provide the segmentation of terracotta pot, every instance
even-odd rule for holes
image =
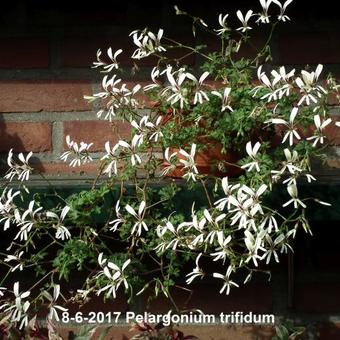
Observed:
[[[196,152],[195,160],[197,171],[198,169],[199,174],[204,174],[211,175],[219,177],[236,177],[240,176],[244,171],[235,165],[240,158],[236,152],[230,151],[224,154],[221,152],[222,146],[218,144],[209,143],[207,149],[203,151]],[[178,178],[182,178],[185,173],[183,169],[184,166],[180,163],[179,163],[174,170],[167,175],[169,177]],[[170,148],[170,154],[177,151],[179,159],[185,159],[185,157],[178,153],[180,149]],[[164,161],[163,163],[164,167],[169,166],[168,162]]]
[[[208,146],[202,151],[197,151],[195,158],[196,167],[199,173],[221,177],[227,176],[232,177],[239,177],[244,171],[234,164],[241,158],[239,154],[234,151],[227,151],[226,153],[222,153],[222,146],[219,142],[208,139],[200,135],[198,138],[200,144],[204,144]],[[181,122],[179,116],[175,117],[170,110],[168,113],[164,115],[161,124],[165,125],[170,121],[175,120],[177,124],[184,128],[188,123]],[[167,177],[182,178],[185,173],[182,163],[179,162],[175,169],[167,175]],[[185,157],[180,154],[178,148],[170,148],[170,153],[177,152],[178,159],[185,159]],[[168,162],[164,161],[163,163],[164,167],[169,166]],[[204,124],[204,121],[199,123]]]

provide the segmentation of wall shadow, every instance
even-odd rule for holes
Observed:
[[[8,131],[7,127],[7,123],[6,123],[2,113],[0,113],[0,175],[2,178],[8,169],[7,160],[8,153],[10,149],[13,149],[14,153],[18,153],[22,152],[27,153],[31,150],[26,150],[18,133],[12,133]],[[31,160],[32,165],[37,166],[37,168],[41,168],[41,162],[38,158],[33,156]],[[31,132],[34,133],[34,131]]]

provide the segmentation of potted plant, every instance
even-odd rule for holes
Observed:
[[[96,296],[114,300],[119,292],[125,292],[130,301],[143,292],[155,296],[163,294],[177,307],[172,295],[173,286],[188,290],[191,283],[208,277],[220,283],[220,293],[229,294],[231,289],[251,280],[254,273],[267,272],[266,265],[271,261],[278,262],[280,253],[287,253],[296,234],[300,229],[311,232],[305,214],[310,201],[328,205],[317,198],[300,196],[299,187],[302,182],[310,183],[315,180],[312,171],[312,158],[323,158],[327,139],[326,129],[334,123],[330,117],[327,99],[332,94],[338,96],[338,86],[330,74],[325,83],[321,83],[322,64],[310,70],[288,70],[283,67],[272,69],[266,63],[271,60],[269,45],[275,27],[289,20],[286,11],[291,0],[285,2],[260,0],[261,12],[235,13],[240,25],[230,28],[227,14],[220,14],[215,26],[211,28],[201,18],[193,17],[176,7],[176,14],[188,16],[193,22],[194,35],[198,29],[205,30],[222,44],[217,51],[206,51],[205,46],[187,46],[163,35],[162,28],[156,34],[147,29],[133,31],[131,35],[136,48],[132,56],[135,61],[152,56],[158,59],[151,73],[150,84],[129,86],[118,77],[121,50],[108,49],[105,57],[99,49],[94,67],[104,72],[101,92],[85,97],[89,102],[98,101],[104,104],[97,114],[99,119],[113,120],[122,119],[132,124],[131,140],[120,140],[114,145],[107,140],[93,188],[64,198],[56,192],[54,205],[48,205],[43,195],[31,196],[25,184],[34,170],[29,163],[31,154],[15,157],[11,151],[8,156],[8,169],[0,203],[1,220],[5,230],[12,234],[0,263],[8,269],[0,282],[2,323],[6,332],[10,324],[24,329],[42,305],[48,308],[48,320],[62,320],[68,317],[67,306],[72,301],[85,302]],[[68,149],[60,158],[75,167],[94,161],[89,141],[74,142],[69,135],[66,140]],[[271,28],[267,41],[253,58],[239,57],[240,48],[251,41],[251,31],[258,24],[259,29],[270,24]],[[185,48],[188,54],[199,55],[203,61],[198,74],[182,62],[181,58],[172,59],[166,56],[165,51]],[[38,279],[29,287],[21,288],[22,283],[15,279],[16,273],[34,268]],[[73,294],[69,294],[65,282],[72,277],[84,278]],[[271,200],[278,186],[285,190],[279,199]],[[204,166],[196,163],[205,155],[213,156]],[[143,108],[140,93],[154,104]],[[181,181],[168,181],[165,176],[174,172]],[[186,281],[182,279],[184,265],[194,266],[191,271],[185,273]],[[186,195],[188,189],[200,193],[195,197]],[[20,185],[15,188],[9,186],[15,179]],[[241,281],[235,278],[236,272],[244,276]],[[269,15],[270,10],[279,12],[277,16]]]

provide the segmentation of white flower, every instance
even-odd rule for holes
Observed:
[[[157,143],[160,138],[163,137],[163,134],[161,130],[161,126],[160,124],[162,120],[162,116],[158,116],[155,122],[150,130],[151,134],[149,138],[150,141],[153,141]]]
[[[215,30],[219,36],[226,32],[230,30],[227,26],[226,21],[227,17],[228,19],[229,14],[227,14],[223,16],[223,14],[219,14],[218,20],[220,25],[223,28],[219,29],[215,29]]]
[[[248,10],[248,11],[244,17],[242,13],[239,9],[236,14],[238,18],[241,22],[243,26],[239,28],[236,29],[239,30],[244,33],[245,32],[248,30],[252,29],[249,25],[248,27],[248,22],[252,15],[253,15],[253,11],[252,10]]]
[[[135,84],[131,90],[127,88],[127,84],[124,83],[119,86],[116,86],[121,83],[121,79],[116,79],[116,75],[114,75],[110,78],[106,74],[102,80],[102,85],[103,91],[93,94],[93,96],[84,96],[84,98],[90,102],[97,100],[107,99],[106,104],[107,111],[101,108],[97,113],[99,119],[105,112],[105,119],[111,122],[118,112],[124,115],[130,109],[134,109],[138,108],[139,104],[134,95],[141,89],[141,84]]]
[[[195,158],[196,148],[196,144],[192,144],[190,154],[189,154],[184,150],[182,149],[178,152],[186,158],[178,160],[184,165],[184,170],[186,170],[186,174],[182,177],[189,179],[187,180],[193,179],[191,180],[196,181],[196,175],[198,174],[198,170],[197,170],[194,158]]]
[[[144,138],[147,134],[149,130],[149,129],[154,127],[154,125],[153,123],[149,121],[149,117],[145,115],[140,119],[139,123],[133,119],[130,123],[134,129],[135,128],[137,130],[137,134],[134,136],[136,141],[134,145],[139,146],[143,144]]]
[[[159,29],[156,37],[154,33],[145,30],[141,32],[139,31],[134,31],[130,33],[130,37],[132,34],[134,44],[138,47],[132,54],[131,58],[136,59],[140,59],[148,56],[155,52],[162,52],[167,50],[162,46],[160,41],[164,33],[163,29]]]
[[[195,85],[194,104],[200,103],[201,104],[205,101],[209,101],[209,99],[206,93],[201,89],[203,85],[204,80],[209,76],[209,72],[204,72],[198,80],[193,74],[187,72],[186,75],[187,78],[193,81]]]
[[[112,172],[116,176],[118,172],[117,166],[118,160],[118,156],[117,151],[119,147],[119,143],[115,144],[111,149],[110,144],[110,143],[108,140],[105,144],[105,148],[106,154],[100,160],[104,160],[108,159],[110,161],[106,166],[103,172],[104,173],[108,175],[110,177],[112,176]]]
[[[129,214],[131,214],[137,221],[134,225],[131,231],[131,235],[135,234],[135,232],[137,236],[140,236],[142,232],[142,228],[143,229],[148,232],[148,228],[146,224],[143,220],[145,211],[146,205],[145,201],[142,201],[138,209],[138,214],[128,203],[125,207],[125,208]]]
[[[316,135],[314,136],[308,137],[307,140],[314,140],[313,144],[314,148],[319,141],[321,145],[322,143],[323,145],[325,136],[323,132],[323,129],[333,121],[331,120],[333,119],[329,118],[325,120],[321,123],[321,119],[319,115],[314,115],[314,121],[316,128]]]
[[[246,263],[252,260],[255,266],[257,267],[258,265],[257,259],[261,260],[261,256],[258,253],[259,250],[266,251],[264,250],[266,249],[261,246],[262,242],[262,238],[264,237],[265,233],[264,231],[257,234],[255,239],[254,234],[251,234],[249,230],[245,230],[245,237],[244,241],[247,248],[249,252],[247,255]]]
[[[316,179],[313,175],[309,174],[305,174],[306,178],[309,184],[310,183],[313,181],[316,181]]]
[[[319,64],[316,69],[316,70],[312,72],[308,72],[304,70],[301,71],[301,77],[297,77],[295,81],[297,85],[300,89],[300,92],[304,94],[299,101],[297,106],[299,106],[304,102],[306,102],[306,105],[310,105],[312,100],[315,104],[318,102],[316,97],[321,97],[322,95],[327,93],[325,89],[321,86],[316,84],[317,81],[323,69],[323,65]]]
[[[161,82],[157,80],[158,77],[166,72],[166,70],[164,70],[161,72],[158,67],[154,67],[151,72],[151,78],[153,82],[154,83],[144,86],[143,89],[144,91],[148,91],[152,89],[157,88],[161,86]]]
[[[11,322],[15,323],[20,322],[19,329],[28,326],[28,317],[27,312],[30,305],[30,301],[24,301],[31,293],[28,291],[20,293],[19,290],[19,282],[15,282],[13,286],[13,291],[15,298],[14,303],[6,303],[0,306],[1,311],[3,308],[5,314],[9,316]]]
[[[294,208],[297,209],[298,207],[298,205],[300,205],[304,208],[306,208],[306,206],[298,197],[298,192],[296,184],[291,184],[287,186],[287,191],[292,198],[281,206],[285,207],[291,204],[292,203],[294,204]]]
[[[116,219],[109,222],[110,225],[113,225],[110,228],[111,231],[115,232],[120,224],[124,222],[124,220],[120,212],[120,201],[119,199],[116,203],[115,209],[116,213]]]
[[[20,230],[15,237],[14,240],[20,238],[21,241],[27,241],[28,237],[28,234],[31,230],[33,226],[37,221],[38,212],[39,212],[43,209],[42,207],[38,207],[38,208],[34,210],[34,204],[36,203],[35,201],[31,201],[27,210],[22,214],[21,219],[18,225],[20,226]]]
[[[210,224],[213,228],[214,229],[210,231],[206,237],[204,241],[207,243],[208,243],[212,244],[220,231],[219,222],[223,220],[226,216],[225,212],[219,215],[215,218],[212,217],[210,213],[206,208],[204,211],[204,215],[209,225]]]
[[[272,124],[281,124],[285,125],[288,129],[288,130],[284,136],[282,142],[283,144],[288,138],[289,140],[289,145],[292,146],[294,142],[294,137],[300,140],[301,138],[297,131],[295,129],[295,123],[294,121],[298,112],[298,107],[294,107],[291,112],[290,117],[288,122],[283,119],[277,118],[271,119]]]
[[[274,70],[271,71],[271,74],[274,78],[272,83],[274,87],[277,83],[281,83],[282,85],[281,87],[275,90],[275,95],[277,95],[278,99],[281,99],[284,95],[288,96],[290,95],[290,91],[293,87],[289,81],[293,77],[295,73],[295,69],[293,69],[289,72],[287,74],[285,67],[281,66],[278,71]]]
[[[290,184],[295,183],[296,185],[296,179],[298,176],[303,170],[300,166],[300,161],[299,156],[296,150],[290,151],[287,147],[285,150],[284,148],[284,152],[286,159],[287,160],[282,162],[283,166],[282,166],[281,170],[273,170],[271,171],[272,177],[273,182],[277,182],[286,171],[287,169],[291,176],[284,180],[283,183],[287,183],[289,182]],[[309,180],[310,176],[308,175],[307,179]]]
[[[249,195],[249,198],[245,199],[244,201],[244,205],[247,206],[251,207],[250,211],[250,215],[253,216],[258,213],[259,211],[262,215],[263,213],[261,205],[260,196],[264,194],[268,187],[264,184],[262,184],[256,191],[245,185],[244,185],[239,189],[245,192]]]
[[[331,206],[331,204],[327,202],[319,200],[320,199],[314,198],[314,201],[322,205],[329,206]]]
[[[270,22],[269,19],[270,15],[269,17],[268,12],[269,6],[272,2],[272,0],[259,0],[262,7],[263,11],[260,15],[259,13],[259,17],[256,21],[256,23],[260,22],[265,24]]]
[[[120,93],[122,88],[124,88],[126,93],[127,92],[129,91],[122,86],[120,90],[116,85],[119,85],[117,84],[121,83],[121,79],[119,78],[116,79],[117,75],[113,74],[109,79],[109,75],[106,75],[103,77],[101,85],[105,92],[101,92],[95,95],[100,98],[106,98],[110,96],[111,95],[118,94]]]
[[[156,230],[158,237],[162,237],[169,231],[173,234],[174,234],[175,236],[176,232],[174,225],[168,220],[164,221],[166,222],[164,226],[160,225],[157,226]]]
[[[7,255],[7,256],[4,260],[4,262],[8,262],[15,261],[19,263],[17,264],[11,268],[11,272],[13,272],[18,269],[21,271],[23,270],[23,263],[21,259],[21,257],[24,253],[25,252],[21,251],[17,254],[19,255]]]
[[[255,96],[258,90],[259,89],[264,87],[269,88],[270,92],[263,95],[262,95],[260,99],[267,99],[269,103],[272,100],[277,100],[279,92],[275,88],[276,83],[282,78],[278,78],[276,74],[274,74],[274,78],[271,82],[265,72],[262,72],[262,65],[259,67],[257,72],[258,78],[263,85],[262,86],[258,86],[254,88],[254,95],[252,96]]]
[[[276,250],[281,243],[284,239],[285,238],[283,234],[279,234],[273,242],[272,237],[271,239],[270,235],[266,234],[265,239],[268,244],[265,249],[266,249],[264,254],[262,255],[262,259],[263,259],[267,258],[266,263],[267,264],[269,264],[272,255],[274,255],[275,260],[278,264],[279,262],[279,258],[277,253]]]
[[[187,284],[191,284],[193,281],[194,280],[199,277],[203,279],[204,273],[201,268],[200,268],[198,263],[200,258],[202,255],[202,253],[201,253],[196,257],[195,264],[196,262],[196,267],[190,273],[185,276],[189,278],[186,281]]]
[[[163,252],[167,249],[169,249],[176,250],[181,240],[181,236],[177,233],[180,229],[180,227],[176,228],[178,229],[176,230],[172,223],[168,220],[166,220],[165,226],[161,225],[157,225],[156,230],[157,236],[163,240],[163,242],[160,242],[157,247],[153,248],[158,252]],[[169,241],[168,240],[164,240],[164,235],[169,232],[171,233],[171,237],[175,237]]]
[[[123,52],[122,49],[117,50],[113,55],[112,49],[110,46],[107,51],[107,54],[111,61],[110,65],[100,59],[100,57],[102,53],[100,49],[98,50],[96,55],[97,59],[97,62],[94,62],[93,65],[94,65],[93,68],[103,67],[103,71],[101,72],[110,72],[114,69],[118,69],[119,67],[117,60],[117,56]]]
[[[10,181],[12,181],[15,176],[17,176],[19,181],[27,181],[29,178],[30,173],[33,171],[33,168],[28,165],[28,162],[31,157],[33,153],[31,152],[27,154],[26,159],[22,153],[19,154],[18,157],[21,162],[21,164],[16,163],[13,159],[13,149],[10,149],[7,159],[7,163],[9,167],[8,171],[4,177]]]
[[[291,237],[295,238],[296,232],[296,225],[294,229],[289,230],[284,236],[281,241],[281,247],[280,252],[283,253],[287,253],[289,248],[293,253],[293,250],[291,246],[289,241],[289,237]]]
[[[225,275],[223,275],[219,273],[213,273],[213,277],[218,278],[224,280],[224,283],[220,291],[220,294],[222,294],[224,290],[226,290],[226,294],[229,295],[231,286],[239,287],[239,285],[231,280],[230,277],[230,275],[233,269],[230,265],[227,270]]]
[[[12,188],[7,191],[6,189],[5,189],[0,198],[0,213],[3,217],[0,219],[0,223],[4,222],[4,231],[5,231],[10,227],[11,223],[18,223],[21,221],[21,217],[19,211],[19,210],[16,205],[13,201],[16,196],[20,195],[20,191],[15,191],[13,194],[13,190]]]
[[[281,171],[283,172],[287,169],[291,174],[295,174],[296,172],[300,172],[303,170],[296,165],[297,164],[299,164],[299,156],[296,150],[293,150],[292,154],[291,151],[287,148],[283,150],[286,158],[286,162],[284,162],[284,166]]]
[[[77,296],[83,300],[88,301],[89,301],[88,295],[92,292],[92,289],[85,290],[81,289],[77,289]]]
[[[222,231],[217,234],[217,236],[219,247],[215,250],[218,250],[216,252],[209,254],[213,257],[214,257],[213,261],[217,261],[221,259],[223,260],[223,264],[224,263],[227,257],[232,253],[229,247],[229,245],[232,239],[231,235],[228,235],[225,239]]]
[[[133,138],[134,142],[133,144],[137,146],[141,146],[143,143],[145,138],[149,136],[150,134],[149,141],[154,140],[156,143],[163,135],[160,129],[160,124],[162,117],[162,116],[157,117],[156,121],[154,123],[149,120],[149,116],[146,115],[141,118],[139,122],[135,121],[137,120],[132,120],[130,123],[137,131]]]
[[[169,173],[176,169],[176,164],[173,162],[176,160],[177,156],[177,152],[174,152],[170,154],[170,149],[169,147],[165,149],[164,156],[166,163],[166,165],[163,170],[161,174],[161,176],[165,176]]]
[[[164,235],[169,231],[174,235],[177,237],[178,236],[176,231],[173,225],[170,221],[167,220],[164,226],[159,224],[156,228],[156,231],[157,235],[161,240],[162,241],[157,243],[159,244],[153,249],[158,253],[162,253],[167,249],[172,246],[176,249],[178,242],[178,240],[174,240],[170,241],[170,243],[164,239]]]
[[[199,220],[196,214],[194,212],[192,215],[192,221],[190,222],[183,222],[179,225],[178,229],[185,227],[187,227],[186,231],[188,231],[193,228],[195,232],[196,230],[199,234],[191,241],[189,248],[191,249],[195,249],[198,245],[203,243],[204,241],[205,235],[204,231],[207,221],[205,215]]]
[[[72,155],[74,157],[71,161],[69,165],[69,166],[74,167],[82,165],[80,164],[85,164],[93,160],[89,154],[89,150],[93,143],[88,144],[83,142],[79,144],[71,140],[69,135],[67,135],[66,138],[66,142],[69,149],[69,150],[63,153],[60,158],[62,160],[65,162],[67,161],[68,157]]]
[[[179,225],[178,229],[185,228],[186,226],[186,231],[190,231],[193,227],[196,231],[202,232],[207,222],[205,217],[203,216],[199,221],[197,216],[194,210],[194,204],[196,203],[193,203],[192,210],[192,221],[188,222],[183,222]]]
[[[221,112],[223,112],[227,109],[232,112],[233,110],[229,104],[229,95],[231,91],[231,88],[228,88],[228,87],[224,89],[223,96],[220,92],[216,91],[211,91],[211,95],[212,94],[216,96],[217,96],[222,99],[222,105]]]
[[[278,20],[281,21],[285,22],[286,20],[290,20],[290,18],[286,15],[285,14],[286,9],[290,3],[292,3],[293,0],[286,0],[284,4],[283,5],[277,0],[273,0],[273,3],[277,4],[279,6],[280,10],[280,14],[278,16]]]
[[[109,284],[105,286],[97,291],[97,295],[99,295],[106,290],[106,295],[108,298],[111,294],[114,299],[116,298],[116,292],[122,283],[123,283],[126,289],[128,289],[128,284],[127,279],[124,273],[124,271],[131,261],[130,259],[126,260],[123,264],[121,269],[113,262],[107,261],[107,264],[105,258],[105,265],[102,270],[97,275],[97,277],[101,276],[105,276],[109,280]],[[102,253],[100,253],[98,257],[98,261],[100,265],[103,264]]]
[[[233,191],[241,186],[240,185],[240,184],[229,185],[228,181],[228,177],[224,177],[222,180],[222,187],[226,197],[220,199],[215,202],[214,205],[216,205],[216,209],[221,210],[223,210],[224,209],[226,204],[227,204],[227,209],[229,210],[231,204],[229,200],[229,197],[233,195]]]
[[[62,307],[56,304],[56,300],[57,300],[60,294],[60,286],[59,284],[55,284],[53,288],[53,298],[48,291],[44,291],[43,294],[47,299],[49,302],[49,307],[48,305],[49,310],[48,319],[51,320],[55,319],[53,320],[59,321],[58,310],[64,312],[68,311],[68,309],[64,307]]]
[[[166,74],[168,81],[170,85],[166,87],[161,91],[161,95],[167,95],[168,91],[169,92],[173,93],[166,99],[173,105],[179,102],[181,110],[188,101],[188,93],[187,89],[183,86],[182,87],[183,83],[187,77],[188,73],[182,68],[176,71],[172,72],[172,67],[168,66],[166,70]]]
[[[249,195],[244,195],[242,190],[240,188],[238,192],[237,198],[234,196],[230,196],[229,199],[230,203],[235,207],[229,211],[234,214],[231,218],[231,226],[238,224],[238,228],[240,229],[242,228],[246,228],[249,223],[253,225],[253,216],[251,215],[251,211],[253,204],[253,200],[251,199],[247,199]]]
[[[248,142],[246,145],[246,151],[248,155],[251,159],[252,161],[242,166],[241,168],[246,169],[248,170],[246,171],[252,171],[253,168],[255,168],[258,173],[260,170],[259,163],[257,159],[256,158],[257,153],[259,150],[261,146],[261,144],[262,143],[258,142],[252,148],[251,142]]]
[[[132,166],[135,166],[142,163],[141,157],[137,154],[136,149],[137,145],[135,144],[139,141],[136,138],[132,140],[131,145],[125,141],[121,140],[118,143],[118,145],[124,148],[129,149],[127,150],[131,153],[130,158]]]
[[[8,289],[4,287],[0,287],[0,297],[4,296],[3,290],[4,291]],[[0,308],[1,310],[1,306]]]
[[[57,222],[53,223],[52,227],[57,229],[56,232],[56,236],[55,234],[56,239],[66,240],[72,237],[69,231],[64,225],[64,220],[66,216],[70,209],[70,207],[69,206],[65,206],[62,210],[60,216],[60,218],[57,214],[53,212],[47,212],[45,216],[55,219],[56,221]]]
[[[273,229],[277,232],[278,230],[278,224],[274,215],[275,214],[270,213],[266,215],[262,222],[260,226],[260,229],[262,229],[266,230],[269,234],[271,233]],[[266,224],[268,225],[266,229],[265,228]]]
[[[294,87],[289,83],[289,79],[295,74],[295,68],[288,73],[286,73],[285,67],[281,66],[278,71],[274,70],[271,71],[272,80],[269,79],[265,72],[262,71],[262,65],[258,67],[257,74],[259,80],[262,84],[255,87],[249,92],[253,92],[253,98],[257,95],[258,91],[264,88],[269,91],[260,97],[260,99],[265,99],[269,102],[273,100],[281,99],[284,95],[288,96],[290,94],[290,90]]]

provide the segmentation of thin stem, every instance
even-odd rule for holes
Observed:
[[[52,270],[46,274],[32,286],[31,287],[29,290],[30,291],[32,290],[37,286],[50,275],[54,273],[55,271],[56,270]]]
[[[211,209],[213,209],[213,205],[211,201],[209,193],[206,187],[205,183],[203,179],[200,179],[200,181],[204,189],[209,205]]]
[[[172,43],[176,44],[178,48],[183,48],[191,50],[194,53],[198,54],[207,59],[211,61],[213,60],[212,58],[196,49],[197,48],[190,47],[192,46],[185,45],[174,40],[170,38],[165,37],[162,39],[167,40]]]

